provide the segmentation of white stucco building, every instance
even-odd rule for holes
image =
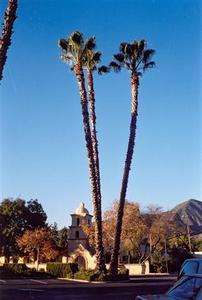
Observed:
[[[85,207],[84,203],[82,201],[79,206],[75,211],[75,213],[71,214],[71,224],[69,227],[68,248],[68,252],[69,256],[68,258],[68,262],[76,262],[80,265],[87,269],[93,269],[95,266],[95,257],[89,250],[87,238],[85,234],[82,229],[82,224],[89,224],[89,226],[92,222],[93,217]],[[64,257],[63,260],[64,262]]]

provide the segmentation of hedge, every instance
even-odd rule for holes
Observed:
[[[94,281],[96,280],[95,276],[96,278],[95,274],[96,274],[94,270],[84,270],[83,269],[79,270],[76,274],[75,272],[74,278],[77,279],[90,281]]]
[[[66,278],[66,277],[70,278],[74,278],[74,274],[78,271],[78,265],[75,263],[66,263],[54,262],[50,262],[48,263],[46,268],[47,272],[55,277]]]
[[[13,264],[5,263],[7,264],[2,264],[4,265],[0,267],[0,276],[1,278],[6,277],[18,277],[27,275],[30,271],[30,270],[25,264],[11,263]]]
[[[0,269],[1,273],[14,274],[24,274],[28,272],[29,268],[24,264],[12,263],[14,264],[12,264],[7,263],[2,265]]]
[[[7,278],[28,277],[47,278],[51,277],[70,278],[81,279],[91,281],[114,281],[125,280],[129,279],[129,273],[128,269],[124,268],[120,268],[117,277],[112,277],[111,273],[105,273],[93,270],[84,270],[82,269],[78,270],[78,264],[74,263],[49,262],[47,265],[47,272],[44,272],[44,270],[37,271],[33,269],[28,268],[25,264],[16,264],[18,263],[10,264],[5,264],[0,267],[0,278]]]
[[[23,277],[30,278],[50,278],[51,275],[41,270],[37,271],[36,270],[35,268],[29,269],[25,264],[11,263],[5,263],[7,264],[3,264],[3,266],[0,266],[0,278],[4,279],[11,278],[19,278]]]
[[[129,270],[125,268],[121,268],[120,270],[119,268],[118,274],[115,276],[113,276],[109,273],[108,272],[106,273],[93,270],[79,270],[74,276],[75,279],[78,279],[90,281],[115,281],[128,280],[129,278]]]

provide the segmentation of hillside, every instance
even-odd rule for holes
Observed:
[[[172,213],[172,220],[176,221],[179,225],[183,225],[184,226],[189,225],[192,233],[197,233],[202,232],[202,201],[197,200],[193,199],[189,199],[189,200],[182,203],[173,208],[170,212]]]

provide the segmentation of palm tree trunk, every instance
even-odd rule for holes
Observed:
[[[95,222],[95,248],[96,252],[97,264],[96,268],[100,271],[105,271],[104,254],[103,250],[102,235],[102,221],[100,217],[101,216],[97,190],[95,166],[92,143],[91,132],[89,121],[88,105],[87,100],[83,70],[81,65],[77,64],[75,67],[75,72],[79,87],[81,103],[83,120],[84,130],[88,159],[89,163],[90,181],[92,197],[93,206]]]
[[[98,144],[97,137],[96,124],[95,103],[95,96],[93,84],[93,78],[91,70],[87,70],[87,76],[88,92],[89,108],[91,124],[92,129],[91,134],[92,141],[93,155],[95,171],[96,183],[98,202],[99,223],[101,223],[101,231],[102,229],[102,216],[101,197],[101,193],[100,174],[99,159]],[[102,233],[100,237],[101,250],[100,248],[100,250],[104,261],[104,251],[102,237]]]
[[[115,238],[114,242],[113,251],[110,264],[110,273],[114,276],[116,276],[118,272],[118,258],[120,247],[120,241],[122,229],[122,225],[124,212],[124,208],[126,195],[129,176],[134,149],[135,143],[136,130],[138,103],[138,92],[139,80],[138,76],[134,73],[132,73],[131,76],[131,82],[132,102],[131,113],[130,132],[127,151],[125,163],[121,189],[120,196],[117,218],[115,233]]]
[[[17,0],[9,0],[8,2],[8,6],[4,16],[4,20],[1,38],[0,39],[0,80],[2,80],[3,76],[3,69],[6,62],[7,56],[7,51],[11,43],[11,38],[13,31],[13,25],[16,18],[17,2]]]
[[[101,217],[101,192],[100,175],[99,160],[98,143],[97,138],[96,123],[95,104],[95,96],[93,84],[93,79],[92,72],[89,70],[87,70],[87,76],[88,90],[89,110],[90,117],[92,130],[91,132],[92,142],[93,152],[95,168],[96,177],[96,181],[98,197],[98,202],[100,210],[100,219]]]

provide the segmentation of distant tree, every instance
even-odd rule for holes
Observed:
[[[180,232],[182,228],[176,225],[169,222],[166,224],[165,221],[163,226],[162,222],[162,218],[161,221],[156,223],[152,230],[153,232],[151,242],[151,251],[148,258],[150,259],[151,263],[151,267],[156,269],[156,271],[161,272],[169,271],[170,272],[178,272],[182,263],[186,259],[191,257],[192,255],[189,250],[189,244],[187,236]],[[166,229],[167,226],[167,231]],[[193,247],[194,249],[194,244]]]
[[[148,207],[148,211],[143,214],[144,221],[148,228],[146,237],[149,245],[149,252],[144,254],[142,257],[142,262],[149,259],[151,263],[152,268],[154,268],[154,271],[165,272],[168,268],[170,272],[171,271],[178,271],[180,266],[185,258],[191,257],[190,256],[188,236],[186,230],[172,219],[172,215],[168,212],[162,212],[161,208],[152,206],[153,207]]]
[[[174,229],[174,225],[170,220],[170,216],[167,214],[162,214],[158,216],[160,217],[154,220],[154,221],[149,229],[149,235],[150,243],[152,250],[156,248],[159,243],[163,243],[164,245],[164,241],[171,237],[173,233]]]
[[[51,230],[47,228],[39,228],[41,229],[30,230],[26,230],[23,235],[16,240],[19,248],[23,250],[24,254],[34,257],[34,259],[36,263],[36,268],[38,271],[38,266],[41,261],[45,260],[45,261],[53,259],[57,257],[59,253],[57,246],[53,238],[53,236]]]
[[[144,240],[147,232],[147,228],[144,223],[140,212],[138,203],[126,201],[123,222],[123,226],[121,240],[121,251],[127,251],[131,256],[136,256],[137,260],[141,256],[140,249],[140,245]],[[103,219],[103,240],[105,251],[105,253],[111,253],[113,245],[114,239],[114,233],[116,224],[116,220],[118,208],[118,201],[114,201],[112,207],[104,212]],[[87,236],[88,240],[90,246],[93,246],[94,242],[94,226],[86,224],[82,226],[82,228]]]
[[[0,38],[0,81],[2,80],[3,76],[3,72],[4,66],[6,62],[7,56],[7,52],[9,47],[11,43],[11,37],[13,32],[13,28],[14,22],[16,18],[17,4],[18,1],[16,0],[8,0],[8,5],[4,16],[4,20],[3,25],[2,34]]]
[[[154,50],[150,49],[147,49],[147,45],[145,40],[138,41],[134,41],[133,43],[120,43],[120,53],[114,55],[115,62],[114,60],[108,65],[116,71],[116,72],[122,70],[120,69],[125,68],[130,72],[131,76],[130,80],[131,84],[131,113],[130,130],[127,150],[122,181],[119,203],[116,226],[114,244],[113,248],[113,252],[110,264],[110,271],[112,275],[116,275],[118,271],[118,258],[120,246],[120,239],[122,230],[122,226],[127,188],[133,155],[135,143],[136,131],[136,127],[138,112],[138,99],[139,79],[142,74],[147,70],[154,67],[155,63],[151,59],[152,55],[154,54]]]
[[[125,251],[132,257],[136,256],[136,260],[141,255],[140,250],[140,244],[144,241],[147,230],[142,218],[139,207],[138,203],[126,201],[125,206],[121,236],[121,242],[120,247],[121,251]],[[114,240],[114,235],[116,224],[116,220],[118,212],[119,202],[115,201],[111,209],[105,211],[103,221],[103,236],[105,246],[110,252],[113,246]]]
[[[38,203],[38,200],[29,200],[26,205],[26,201],[18,198],[14,200],[10,199],[5,199],[1,202],[0,207],[0,247],[1,255],[5,256],[8,262],[11,255],[16,255],[20,254],[19,249],[16,243],[16,238],[20,236],[27,230],[31,230],[38,227],[42,227],[46,226],[46,221],[47,217],[40,203]]]
[[[84,223],[82,224],[81,225],[82,229],[86,236],[88,241],[88,246],[93,249],[95,244],[95,227],[93,223],[91,224]],[[104,235],[103,238],[104,240]]]
[[[39,203],[37,199],[31,199],[31,200],[27,202],[28,216],[28,220],[29,228],[32,229],[36,228],[37,227],[42,227],[45,225],[47,218],[47,216],[43,209],[42,205]]]
[[[160,207],[158,206],[152,205],[147,208],[147,211],[142,214],[143,220],[146,227],[147,228],[145,236],[146,245],[150,248],[149,249],[145,248],[145,251],[142,252],[141,262],[143,262],[151,258],[152,255],[157,251],[162,250],[159,252],[165,251],[165,244],[175,233],[177,229],[176,225],[173,221],[172,222],[170,217],[171,217],[169,213],[164,213]]]
[[[148,206],[145,211],[142,212],[142,215],[144,219],[144,221],[147,227],[150,228],[154,222],[160,218],[162,214],[163,213],[162,208],[157,205],[152,204]]]
[[[192,238],[192,243],[194,243],[195,252],[196,251],[202,251],[202,240],[198,240],[194,238]]]
[[[60,253],[60,255],[67,255],[68,253],[68,234],[69,232],[67,227],[63,227],[63,228],[59,230],[56,221],[54,224],[49,227],[51,231],[54,241],[58,248],[58,250]]]
[[[56,222],[55,221],[53,225],[52,223],[49,227],[50,230],[52,234],[52,236],[56,244],[58,245],[59,237],[59,233],[58,226]]]
[[[68,247],[68,237],[69,231],[67,227],[63,227],[63,228],[59,230],[59,233],[58,246],[61,250],[63,253],[67,253]]]

